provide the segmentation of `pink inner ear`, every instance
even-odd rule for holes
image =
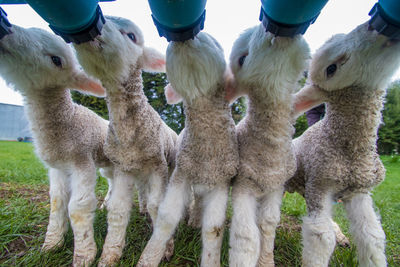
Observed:
[[[103,86],[98,83],[94,81],[88,80],[90,81],[85,81],[84,83],[80,84],[78,84],[79,89],[93,94],[99,96],[104,96],[105,94],[105,90]]]
[[[305,110],[307,110],[311,107],[312,107],[315,102],[316,104],[316,101],[310,100],[306,100],[304,101],[300,101],[302,102],[295,103],[295,111],[297,112],[301,112]]]
[[[175,91],[171,85],[169,83],[165,88],[165,94],[167,101],[168,104],[174,104],[178,103],[181,99],[181,96],[177,93]]]
[[[92,92],[98,95],[103,95],[105,94],[105,90],[103,86],[93,81],[90,81],[89,83],[89,87],[93,90],[90,92]]]
[[[167,62],[163,59],[159,59],[155,60],[155,61],[151,63],[151,67],[154,69],[161,69],[165,67],[166,63]]]
[[[325,95],[318,86],[310,85],[303,88],[297,93],[294,96],[293,110],[295,114],[299,115],[304,112],[324,102],[325,100]]]
[[[225,93],[226,91],[225,98],[226,100],[230,102],[235,98],[235,92],[234,88],[230,85],[226,85],[225,88]]]
[[[230,72],[226,72],[225,75],[224,80],[225,78],[225,99],[231,103],[233,101],[234,101],[237,96],[236,88],[235,88],[233,80],[233,76]]]

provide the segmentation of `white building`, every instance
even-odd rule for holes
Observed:
[[[23,106],[8,104],[0,103],[0,140],[18,140],[18,138],[29,139],[31,140],[32,136],[29,125],[28,121],[25,115]]]

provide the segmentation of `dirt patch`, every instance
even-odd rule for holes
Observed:
[[[16,198],[22,198],[27,199],[34,203],[47,202],[49,201],[48,186],[46,185],[39,185],[35,186],[29,185],[24,185],[24,186],[16,184],[10,183],[0,183],[0,198],[4,200],[8,203],[11,199]]]
[[[394,255],[393,257],[393,261],[396,263],[400,263],[400,255]]]
[[[291,231],[300,232],[301,232],[302,226],[301,227],[301,222],[295,217],[282,214],[280,224],[278,225],[278,229],[279,227],[285,231],[293,232]]]
[[[13,256],[19,257],[24,256],[28,249],[29,249],[29,245],[27,244],[34,238],[31,236],[19,236],[19,237],[7,244],[7,249],[6,249],[4,254],[0,256],[0,263],[8,258],[15,257]]]

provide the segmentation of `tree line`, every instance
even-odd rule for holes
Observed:
[[[185,117],[182,103],[175,105],[168,105],[164,95],[164,88],[168,82],[164,73],[149,73],[143,72],[142,77],[143,78],[144,92],[147,97],[150,104],[159,114],[169,127],[179,134],[181,130],[185,127]],[[400,148],[400,80],[392,83],[387,90],[385,105],[383,112],[383,122],[379,129],[378,136],[378,152],[381,154],[397,154]],[[89,108],[104,118],[108,120],[108,111],[105,99],[82,94],[76,91],[72,91],[72,97],[75,102],[83,105]],[[232,104],[231,109],[233,118],[236,124],[244,117],[246,110],[246,99],[242,96]],[[308,127],[306,117],[303,115],[297,119],[295,126],[296,130],[295,137],[300,136]],[[299,87],[305,83],[305,77],[299,83]]]

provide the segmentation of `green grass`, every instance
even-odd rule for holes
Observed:
[[[0,266],[70,266],[72,262],[73,246],[73,235],[70,229],[66,235],[66,241],[62,247],[49,253],[41,253],[40,248],[43,241],[48,221],[49,205],[47,171],[34,154],[32,143],[0,142]],[[382,219],[382,224],[387,237],[387,243],[386,248],[389,266],[400,266],[400,161],[384,155],[382,159],[387,170],[387,176],[384,182],[372,192],[376,207]],[[277,231],[275,246],[275,261],[277,266],[301,266],[301,219],[306,213],[306,207],[303,198],[297,194],[286,194],[283,201],[282,210],[282,219]],[[127,230],[126,245],[122,258],[118,266],[134,266],[151,235],[151,224],[149,218],[139,214],[137,202],[135,203]],[[175,252],[170,262],[162,262],[159,266],[200,266],[201,244],[200,231],[189,227],[181,223],[175,236]],[[352,243],[350,248],[336,247],[329,266],[357,266],[356,246]],[[106,233],[106,212],[102,210],[97,210],[95,220],[95,239],[97,243],[99,258]],[[335,221],[338,222],[344,233],[352,239],[348,231],[349,226],[347,222],[342,204],[338,202],[335,206]],[[229,218],[224,234],[224,240],[222,250],[222,260],[223,266],[228,266],[228,258]],[[100,203],[107,191],[107,185],[106,180],[100,177],[95,190]]]

